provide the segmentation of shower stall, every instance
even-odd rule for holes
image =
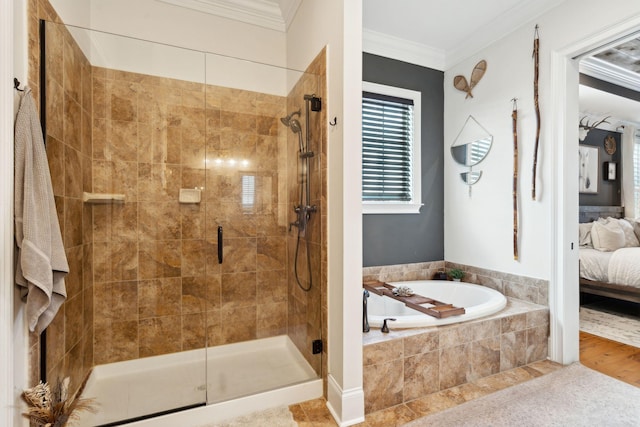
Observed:
[[[105,426],[126,423],[157,425],[157,415],[197,413],[202,425],[274,402],[277,394],[284,404],[321,396],[326,363],[323,333],[326,328],[326,256],[326,170],[322,167],[326,149],[326,117],[321,105],[326,90],[324,50],[306,69],[299,71],[43,21],[40,26],[41,99],[52,182],[71,271],[67,280],[68,299],[42,340],[41,375],[52,384],[69,376],[72,391],[82,388],[82,396],[96,399],[97,414],[83,413],[79,426]]]

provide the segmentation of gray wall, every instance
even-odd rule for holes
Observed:
[[[580,144],[598,147],[599,153],[599,169],[598,194],[579,194],[579,206],[620,206],[621,202],[621,187],[622,157],[621,134],[617,132],[612,132],[599,129],[595,129],[590,131],[584,141],[579,141]],[[626,88],[582,74],[580,76],[580,84],[640,102],[640,93],[636,91]],[[614,161],[618,162],[617,181],[607,181],[603,180],[603,162]],[[613,135],[616,140],[617,146],[617,151],[612,155],[607,154],[604,149],[604,138],[609,134]]]
[[[443,134],[443,106],[444,98],[443,83],[444,79],[443,72],[375,55],[363,53],[363,81],[420,91],[422,100],[421,123],[422,143],[421,147],[422,197],[423,206],[418,214],[369,214],[363,215],[363,267],[444,260],[444,198],[443,157],[444,153]]]
[[[597,128],[589,131],[584,141],[579,142],[580,145],[586,145],[596,147],[599,153],[598,166],[598,194],[584,193],[579,193],[579,206],[620,206],[621,202],[621,174],[622,170],[621,159],[622,146],[621,145],[621,134],[617,132],[608,131]],[[603,179],[603,163],[612,161],[618,162],[617,179],[614,181],[608,181]],[[607,154],[604,148],[604,140],[608,135],[612,135],[616,141],[617,151],[612,155]]]

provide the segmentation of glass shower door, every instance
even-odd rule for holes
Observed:
[[[71,378],[70,391],[75,391],[88,376],[83,396],[96,400],[97,413],[82,412],[80,426],[107,425],[206,404],[205,372],[207,295],[205,268],[204,208],[181,190],[204,188],[205,116],[204,53],[47,22],[42,27],[46,34],[43,62],[46,77],[47,133],[47,149],[70,267],[66,308],[47,335],[46,356],[47,381],[52,385],[67,377]]]
[[[289,225],[296,220],[294,205],[298,203],[300,168],[297,135],[281,121],[296,108],[304,110],[304,97],[289,101],[293,86],[315,91],[319,76],[207,53],[206,114],[207,118],[206,173],[206,232],[208,245],[222,248],[222,260],[212,255],[206,267],[214,307],[207,315],[207,373],[208,403],[221,402],[315,379],[321,375],[321,352],[313,354],[311,341],[322,340],[320,238],[320,210],[309,222],[310,246],[304,243],[298,254],[302,281],[316,281],[310,292],[303,291],[291,282],[294,269],[293,256],[296,240],[296,228]],[[319,174],[321,134],[315,133],[318,157],[311,160],[312,172]],[[313,188],[314,201],[320,207],[320,177]],[[306,130],[305,115],[303,111],[299,117]],[[307,268],[307,259],[311,261],[312,269]]]

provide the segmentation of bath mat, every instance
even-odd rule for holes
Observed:
[[[204,425],[200,427],[297,427],[298,425],[294,420],[292,415],[287,406],[283,406],[257,412],[223,422],[219,423]]]
[[[465,403],[432,415],[417,419],[405,425],[405,427],[436,426],[440,427],[483,426],[579,427],[596,426],[636,427],[640,418],[640,388],[622,382],[575,363],[559,370],[529,381]]]
[[[623,313],[617,313],[601,308],[595,309],[588,307],[580,307],[580,330],[591,334],[636,347],[640,348],[640,316],[635,316]]]

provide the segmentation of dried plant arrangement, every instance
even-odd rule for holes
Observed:
[[[534,103],[536,118],[536,126],[535,141],[532,180],[532,200],[536,201],[536,185],[537,163],[541,125],[541,118],[539,104],[539,39],[538,26],[537,23],[535,27],[533,48],[534,70],[534,80],[533,84],[534,88]]]
[[[475,66],[471,74],[469,83],[463,75],[458,75],[454,77],[453,83],[455,88],[459,90],[467,93],[465,99],[470,97],[473,98],[472,90],[477,84],[484,75],[486,71],[487,67],[487,62],[484,60],[480,60]]]
[[[513,158],[513,187],[512,191],[513,203],[513,248],[514,260],[519,260],[518,249],[518,149],[517,126],[517,99],[513,98],[512,120],[513,140],[514,147]]]
[[[23,415],[28,418],[33,425],[40,427],[65,427],[69,421],[77,420],[79,412],[83,411],[96,412],[95,403],[93,399],[79,398],[86,384],[89,375],[88,374],[79,389],[72,397],[68,395],[69,378],[68,377],[57,385],[53,392],[48,383],[41,382],[34,387],[23,391],[22,398],[28,405],[27,410]]]

